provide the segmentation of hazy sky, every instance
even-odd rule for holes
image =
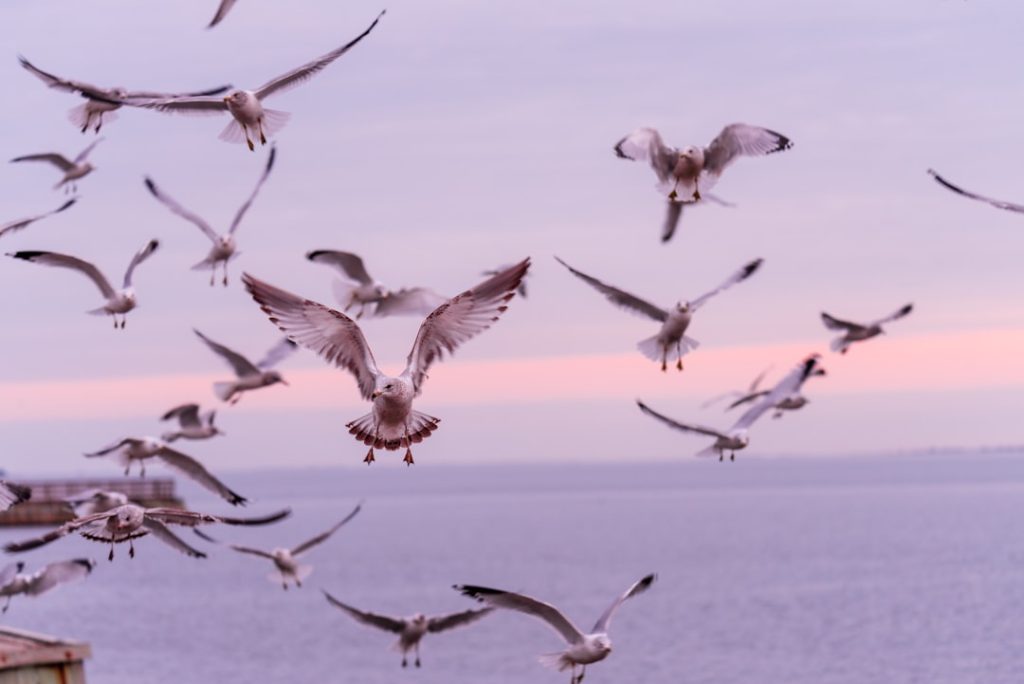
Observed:
[[[530,299],[516,300],[500,323],[433,370],[417,408],[442,417],[441,429],[416,451],[417,463],[688,458],[707,441],[675,433],[638,413],[636,396],[672,416],[724,427],[734,418],[699,406],[709,395],[739,387],[772,363],[777,375],[830,340],[818,313],[869,321],[911,300],[917,309],[881,338],[824,361],[830,375],[807,385],[812,404],[798,414],[756,425],[749,454],[815,454],[1019,442],[1024,340],[1024,218],[957,198],[927,178],[930,165],[967,187],[1022,202],[1020,39],[1024,8],[1016,1],[795,2],[514,2],[391,2],[375,33],[311,81],[266,103],[293,116],[278,137],[278,165],[241,228],[230,288],[209,288],[206,274],[188,271],[208,250],[207,238],[152,199],[142,186],[143,175],[218,227],[225,227],[259,175],[267,154],[217,140],[228,120],[123,109],[90,158],[99,169],[81,182],[78,207],[3,240],[0,251],[43,249],[79,254],[119,281],[130,255],[155,236],[162,249],[135,273],[140,303],[123,332],[84,312],[101,304],[97,290],[80,275],[7,260],[0,264],[3,364],[0,368],[0,447],[8,470],[112,473],[110,464],[86,463],[79,454],[126,434],[159,434],[158,414],[183,400],[215,401],[209,384],[228,370],[194,338],[191,327],[254,357],[263,353],[278,333],[239,286],[241,270],[331,305],[331,271],[302,259],[314,247],[362,253],[373,275],[391,286],[423,284],[450,295],[476,284],[481,270],[531,255]],[[66,120],[77,98],[49,90],[17,65],[17,54],[68,78],[141,89],[190,90],[230,83],[251,88],[358,35],[383,7],[377,3],[242,1],[216,30],[204,31],[217,2],[162,3],[7,0],[0,11],[0,138],[6,158],[48,150],[74,155],[91,141]],[[342,425],[367,411],[349,377],[302,350],[281,367],[294,386],[261,390],[220,414],[227,438],[187,447],[219,468],[309,464],[358,464],[364,452]],[[715,190],[737,208],[701,207],[688,211],[673,243],[658,242],[662,209],[649,168],[614,158],[614,142],[639,125],[655,126],[674,145],[707,144],[725,123],[766,125],[794,139],[790,152],[736,163]],[[702,343],[682,373],[662,373],[634,349],[657,326],[614,308],[554,262],[555,253],[580,269],[664,305],[702,293],[752,257],[766,259],[760,273],[703,308],[690,331]],[[55,168],[5,163],[0,166],[0,222],[53,208],[62,201]],[[380,364],[399,371],[420,321],[405,318],[364,324]]]

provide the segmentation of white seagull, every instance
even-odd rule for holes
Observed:
[[[94,315],[109,315],[113,317],[115,329],[119,327],[124,329],[126,321],[126,314],[137,306],[137,299],[132,283],[132,276],[135,268],[155,252],[159,245],[158,241],[154,239],[133,256],[124,275],[122,289],[116,291],[105,276],[91,263],[72,256],[46,251],[19,251],[6,256],[48,266],[72,269],[81,273],[94,282],[107,301],[103,306],[87,312]],[[120,325],[117,318],[117,314],[121,315]]]
[[[691,301],[680,301],[668,311],[625,291],[605,283],[573,268],[556,256],[556,260],[572,273],[605,296],[610,302],[629,311],[646,316],[662,324],[657,334],[640,342],[637,346],[645,356],[655,361],[661,360],[661,370],[666,372],[669,354],[675,353],[677,370],[683,371],[682,356],[700,346],[698,341],[685,335],[695,312],[713,296],[746,279],[756,272],[763,262],[761,258],[748,263],[712,290]]]
[[[64,174],[61,180],[54,186],[55,190],[65,186],[65,192],[77,192],[77,181],[92,172],[95,168],[86,158],[98,143],[102,142],[103,138],[99,138],[90,144],[71,161],[59,153],[43,153],[20,156],[12,159],[11,163],[27,161],[38,161],[47,162],[54,165]]]
[[[302,298],[258,280],[248,274],[243,274],[243,282],[254,299],[274,324],[292,339],[322,356],[325,360],[351,372],[356,378],[361,396],[374,404],[372,412],[348,423],[349,432],[370,448],[363,462],[374,462],[374,448],[392,451],[404,447],[406,451],[403,461],[408,465],[414,463],[410,445],[428,438],[437,427],[440,419],[412,409],[414,397],[419,396],[431,365],[473,337],[490,327],[506,309],[530,264],[529,258],[447,301],[429,314],[421,325],[407,360],[406,369],[397,377],[386,376],[377,366],[368,344],[356,322],[344,314],[313,301]]]
[[[175,407],[166,412],[161,418],[162,421],[175,420],[179,421],[179,429],[162,434],[162,439],[169,443],[181,438],[192,440],[202,440],[225,434],[214,425],[215,411],[211,410],[200,414],[198,404],[192,403],[187,403]]]
[[[219,24],[232,8],[236,4],[237,0],[220,0],[217,10],[213,18],[207,27],[208,30]]]
[[[94,488],[77,492],[64,498],[64,502],[70,507],[76,518],[107,511],[120,506],[130,503],[128,497],[120,492],[98,489]]]
[[[614,614],[625,601],[647,590],[656,579],[656,574],[650,574],[635,583],[609,606],[594,626],[590,633],[584,633],[557,609],[551,605],[521,594],[490,588],[468,585],[456,585],[452,587],[466,595],[494,607],[513,610],[531,615],[544,621],[566,641],[568,648],[560,653],[547,654],[541,657],[541,664],[561,671],[571,669],[571,684],[577,684],[583,680],[586,666],[604,659],[610,654],[612,647],[608,632]],[[576,667],[581,670],[577,676]]]
[[[928,169],[927,173],[933,177],[939,184],[956,193],[969,198],[983,202],[997,208],[1013,212],[1024,213],[1024,205],[1008,202],[987,197],[964,189],[948,181],[932,169]]]
[[[145,476],[145,459],[154,458],[213,493],[220,496],[233,505],[245,504],[247,500],[229,488],[216,478],[197,460],[170,447],[163,441],[153,437],[136,438],[128,437],[113,443],[95,452],[83,454],[91,458],[111,455],[124,465],[124,475],[128,476],[132,462],[138,462],[140,466],[140,476]]]
[[[14,506],[30,499],[32,492],[31,488],[26,486],[4,480],[0,480],[0,511],[4,511],[8,510]]]
[[[289,581],[293,582],[298,589],[302,586],[302,580],[306,579],[312,572],[312,566],[306,565],[299,565],[297,561],[298,557],[318,545],[324,542],[359,513],[361,509],[361,503],[342,520],[323,532],[291,549],[285,548],[276,548],[269,552],[255,548],[231,544],[230,548],[238,552],[257,556],[271,560],[275,567],[275,571],[266,577],[271,581],[282,584],[283,590],[287,590]]]
[[[91,125],[95,133],[99,132],[103,124],[117,118],[116,110],[125,102],[174,99],[180,97],[213,96],[227,91],[231,86],[224,86],[199,92],[179,94],[144,91],[130,91],[124,88],[101,88],[88,83],[62,78],[37,68],[26,59],[19,56],[19,61],[23,67],[51,88],[79,95],[86,99],[85,103],[69,111],[69,120],[85,134]]]
[[[360,623],[400,635],[393,647],[402,653],[401,667],[408,667],[407,654],[412,649],[415,653],[415,667],[421,667],[420,650],[420,642],[427,633],[436,633],[467,625],[480,619],[493,611],[492,607],[464,611],[438,616],[428,617],[420,612],[408,617],[393,617],[361,611],[340,601],[324,590],[323,592],[329,603],[342,610]]]
[[[730,451],[730,460],[735,460],[735,452],[744,448],[749,444],[749,430],[753,423],[771,407],[764,401],[758,403],[742,415],[731,428],[725,431],[695,424],[682,423],[661,414],[648,407],[641,401],[637,400],[637,404],[642,411],[673,428],[684,432],[704,435],[715,438],[715,443],[697,453],[698,457],[718,455],[719,461],[723,461],[725,452]]]
[[[229,261],[238,255],[234,235],[242,219],[269,175],[274,163],[276,148],[272,147],[264,170],[251,194],[237,212],[226,233],[219,234],[202,218],[186,209],[159,189],[149,176],[145,178],[145,185],[155,198],[168,207],[171,211],[197,226],[213,242],[209,253],[203,260],[192,266],[192,270],[211,270],[210,286],[215,285],[216,271],[219,263],[223,268],[223,285],[227,287],[228,281],[227,267]]]
[[[214,392],[221,400],[236,404],[244,392],[279,383],[288,385],[279,372],[271,369],[275,365],[291,354],[298,346],[286,337],[269,350],[263,359],[254,364],[240,354],[208,338],[196,329],[195,334],[215,353],[227,362],[232,368],[237,376],[236,380],[213,383]]]
[[[32,574],[22,574],[24,562],[16,562],[0,570],[0,597],[5,597],[6,601],[1,612],[7,613],[12,597],[19,594],[30,596],[38,596],[59,586],[86,577],[95,566],[95,562],[89,559],[79,558],[70,560],[50,563]]]
[[[913,309],[913,304],[906,304],[898,310],[878,320],[865,324],[855,323],[835,318],[826,312],[822,312],[821,316],[825,326],[831,330],[843,331],[842,335],[831,342],[830,349],[846,354],[851,344],[873,338],[883,333],[882,324],[894,321],[904,317],[911,313]]]
[[[232,518],[172,508],[145,508],[131,503],[74,519],[43,535],[20,542],[9,542],[2,548],[9,553],[17,553],[35,549],[76,532],[88,540],[111,545],[108,560],[112,561],[114,556],[114,544],[129,542],[129,557],[134,557],[133,540],[151,533],[157,538],[191,557],[205,558],[206,554],[191,547],[169,530],[167,525],[172,524],[193,527],[206,524],[220,523],[232,525],[261,525],[276,522],[290,515],[290,508],[266,516],[254,518]]]
[[[0,225],[0,238],[8,233],[17,231],[25,228],[35,222],[61,212],[69,208],[76,203],[77,198],[73,198],[66,201],[58,208],[45,213],[30,217],[16,220]]]
[[[258,135],[261,144],[287,123],[289,113],[264,108],[262,102],[269,96],[300,84],[318,73],[354,46],[373,30],[384,13],[383,10],[369,27],[354,39],[341,47],[325,54],[304,65],[271,80],[254,90],[233,89],[224,97],[186,97],[144,102],[138,105],[169,113],[204,114],[218,115],[227,111],[234,118],[221,134],[220,139],[228,142],[246,142],[250,150],[254,150],[254,143],[249,134]]]
[[[358,321],[368,310],[371,316],[383,317],[389,315],[426,315],[445,302],[447,298],[424,287],[403,288],[394,292],[370,276],[361,257],[352,253],[334,250],[314,250],[307,253],[306,258],[310,261],[334,267],[352,282],[335,281],[334,288],[335,295],[346,314],[354,305],[359,307],[355,317]]]
[[[820,355],[812,354],[798,364],[796,368],[780,380],[772,389],[762,390],[756,390],[756,381],[748,393],[741,393],[725,410],[730,410],[745,404],[754,402],[765,397],[772,397],[773,418],[780,418],[787,411],[799,410],[808,404],[809,400],[801,392],[804,382],[811,377],[827,375],[825,369],[818,367]],[[763,378],[763,373],[758,379]]]

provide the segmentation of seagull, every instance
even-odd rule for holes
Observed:
[[[846,354],[851,344],[869,339],[884,333],[881,325],[907,316],[913,309],[913,305],[908,303],[896,311],[878,320],[865,324],[854,323],[838,319],[825,312],[820,313],[826,328],[833,330],[842,330],[844,334],[833,340],[830,346],[832,350]]]
[[[314,250],[306,253],[306,258],[310,261],[331,266],[342,272],[345,276],[356,284],[335,281],[335,296],[342,305],[346,313],[354,306],[358,305],[359,309],[355,317],[358,321],[368,310],[371,315],[379,317],[390,315],[426,315],[445,302],[447,298],[424,287],[405,288],[395,291],[390,290],[370,276],[361,257],[353,253],[333,250]]]
[[[19,56],[19,61],[23,67],[51,88],[77,94],[86,99],[85,103],[69,111],[69,120],[85,134],[92,125],[94,132],[98,134],[105,120],[109,122],[118,117],[114,112],[126,102],[152,100],[166,100],[184,97],[213,96],[229,90],[230,85],[194,93],[178,94],[142,91],[132,91],[122,88],[102,88],[83,82],[61,78],[36,67],[23,57]]]
[[[193,331],[215,353],[224,359],[232,368],[237,375],[237,380],[218,382],[214,383],[214,392],[221,400],[236,404],[244,392],[279,383],[288,385],[279,372],[270,369],[296,349],[296,343],[286,338],[279,342],[267,352],[266,356],[255,365],[240,354],[208,338],[197,330]]]
[[[608,633],[613,616],[619,607],[627,600],[646,591],[656,579],[656,574],[650,574],[635,583],[612,603],[593,627],[591,633],[585,634],[553,606],[524,595],[497,589],[468,585],[455,585],[453,588],[470,597],[494,607],[518,611],[541,619],[556,631],[568,644],[568,648],[560,653],[546,654],[540,658],[542,664],[560,671],[571,669],[571,684],[577,684],[583,680],[586,666],[604,660],[613,649]],[[581,670],[577,676],[576,667]]]
[[[69,208],[76,203],[77,198],[73,198],[66,201],[58,208],[42,214],[9,222],[0,226],[0,238],[8,233],[24,229],[31,224],[35,222],[61,212]]]
[[[8,510],[14,506],[30,499],[32,492],[31,488],[26,486],[4,480],[0,480],[0,511],[4,511]]]
[[[65,193],[77,191],[77,180],[83,178],[93,171],[95,167],[87,161],[87,157],[96,145],[104,139],[100,138],[90,144],[71,161],[59,153],[43,153],[21,156],[12,159],[11,163],[27,161],[41,161],[51,163],[63,172],[63,178],[54,186],[54,190],[65,187]]]
[[[205,489],[223,498],[233,505],[244,505],[247,500],[229,488],[216,478],[200,463],[193,458],[171,448],[163,441],[153,437],[134,438],[128,437],[113,443],[95,452],[84,454],[89,458],[113,455],[124,465],[124,476],[129,475],[132,462],[139,462],[141,471],[141,476],[145,477],[145,459],[155,458],[176,471],[194,481]]]
[[[225,112],[230,113],[233,119],[219,137],[226,142],[246,142],[250,150],[255,149],[250,133],[258,136],[261,144],[266,144],[267,137],[272,135],[286,124],[289,117],[289,113],[263,108],[263,100],[269,96],[300,84],[318,73],[354,46],[373,30],[385,12],[383,10],[369,27],[354,39],[341,47],[325,54],[304,65],[271,80],[254,90],[233,89],[224,97],[188,97],[131,103],[169,113],[202,114],[216,115]]]
[[[488,276],[493,276],[511,267],[513,264],[504,264],[495,269],[487,270],[481,272],[481,275]],[[527,286],[526,282],[527,278],[525,275],[516,291],[519,296],[524,299],[527,297]]]
[[[107,511],[120,506],[130,503],[128,497],[120,492],[98,489],[94,488],[74,493],[63,500],[72,510],[76,518]]]
[[[166,525],[171,524],[193,527],[206,524],[219,523],[234,525],[261,525],[276,522],[290,515],[290,508],[266,516],[254,518],[232,518],[172,508],[146,508],[133,504],[126,504],[106,511],[76,518],[43,535],[20,542],[9,542],[2,548],[9,553],[18,553],[38,548],[75,532],[92,541],[111,544],[108,560],[112,561],[114,556],[114,544],[127,541],[129,545],[129,556],[134,557],[133,540],[151,533],[161,541],[194,558],[205,558],[206,554],[191,547],[170,531]]]
[[[272,147],[264,170],[251,194],[237,212],[226,233],[218,234],[205,220],[184,208],[173,199],[160,191],[150,177],[145,177],[145,185],[154,196],[174,213],[197,226],[213,243],[209,253],[203,260],[193,266],[192,270],[211,270],[210,286],[215,285],[216,271],[219,263],[223,266],[223,285],[228,286],[227,266],[229,261],[238,255],[234,235],[242,219],[269,175],[274,163],[276,148]]]
[[[968,191],[953,184],[945,179],[932,169],[928,169],[927,173],[931,175],[939,184],[954,192],[972,199],[987,203],[994,207],[1001,209],[1020,213],[1024,213],[1024,205],[1004,201],[991,198]]]
[[[13,596],[20,594],[31,596],[38,596],[63,584],[87,577],[95,566],[95,562],[89,559],[80,558],[71,560],[49,563],[33,574],[22,574],[24,562],[16,562],[0,570],[0,596],[7,598],[1,612],[6,614]]]
[[[257,556],[271,560],[275,567],[276,572],[269,574],[268,579],[273,582],[280,582],[284,590],[288,590],[288,582],[292,580],[298,589],[302,586],[302,580],[306,579],[312,572],[312,566],[304,565],[298,565],[297,558],[314,547],[324,542],[361,511],[361,503],[342,520],[324,532],[298,545],[292,549],[284,548],[275,548],[271,552],[239,545],[229,545],[233,550],[243,553]]]
[[[682,356],[700,345],[696,340],[685,335],[694,313],[713,296],[746,279],[756,272],[763,262],[760,258],[748,263],[712,290],[691,301],[681,301],[669,310],[665,310],[638,297],[576,270],[556,256],[556,260],[572,273],[604,295],[610,302],[625,309],[648,317],[663,324],[657,334],[640,342],[637,346],[643,354],[654,361],[661,360],[661,371],[666,371],[668,356],[674,351],[676,358],[676,369],[683,371]]]
[[[169,443],[181,438],[192,440],[201,440],[224,434],[214,425],[215,411],[211,410],[199,415],[199,404],[189,403],[177,406],[171,409],[161,417],[162,422],[174,419],[178,420],[180,426],[178,430],[162,434],[162,440]]]
[[[132,286],[132,275],[135,268],[155,252],[159,245],[158,240],[154,239],[133,256],[125,273],[122,290],[115,290],[105,276],[91,263],[72,256],[46,251],[21,251],[6,254],[11,257],[48,266],[73,269],[80,272],[93,281],[107,300],[103,306],[87,312],[94,315],[109,315],[113,317],[115,329],[125,327],[127,313],[135,308],[137,304],[136,294]],[[119,325],[117,314],[122,315]]]
[[[749,444],[749,437],[748,432],[753,423],[771,407],[766,401],[760,402],[744,413],[736,423],[726,431],[694,424],[686,424],[667,417],[649,408],[642,401],[636,400],[637,404],[642,411],[671,427],[684,432],[701,434],[714,437],[716,441],[710,446],[695,455],[700,457],[718,455],[719,461],[723,461],[725,452],[730,451],[730,460],[735,461],[735,452],[744,448]]]
[[[261,281],[248,274],[243,274],[243,283],[264,312],[290,338],[321,355],[325,360],[351,372],[356,378],[361,396],[374,404],[372,412],[348,423],[349,433],[370,447],[364,461],[369,464],[375,460],[374,449],[396,450],[402,447],[407,449],[403,460],[408,466],[414,463],[410,444],[421,442],[437,429],[440,419],[412,409],[413,399],[419,396],[431,365],[462,344],[491,326],[507,308],[530,264],[527,259],[447,301],[429,314],[421,325],[407,360],[406,369],[397,377],[389,377],[379,370],[366,340],[356,322],[344,314],[313,301],[299,297]]]
[[[786,136],[768,129],[737,123],[725,127],[708,147],[691,146],[681,150],[667,146],[656,129],[650,128],[639,128],[617,142],[613,149],[619,158],[649,162],[659,181],[656,187],[660,193],[665,194],[668,204],[662,231],[662,241],[667,242],[673,235],[682,212],[682,205],[709,199],[716,202],[727,204],[708,194],[728,165],[739,156],[761,156],[789,149],[793,144]]]
[[[415,667],[421,667],[419,648],[422,638],[428,633],[437,633],[472,623],[492,612],[494,608],[490,607],[481,609],[470,610],[438,616],[428,617],[420,612],[406,618],[385,616],[359,610],[340,601],[324,590],[323,592],[328,602],[345,612],[358,622],[390,632],[399,634],[399,639],[393,646],[402,653],[402,668],[407,667],[407,653],[411,650],[415,651]]]
[[[212,28],[222,21],[223,19],[235,4],[237,0],[221,0],[215,15],[207,28],[208,29]]]
[[[826,376],[826,370],[816,366],[821,358],[819,354],[812,354],[798,364],[792,372],[784,377],[770,390],[756,390],[756,381],[748,393],[743,394],[729,405],[726,410],[730,410],[739,406],[773,395],[772,406],[774,410],[773,418],[781,418],[786,410],[791,411],[802,409],[810,400],[801,394],[802,384],[812,376]],[[763,379],[763,373],[757,380]]]
[[[749,396],[757,392],[761,384],[772,367],[769,367],[760,373],[745,390],[733,390],[713,397],[702,404],[700,408],[707,408],[724,399],[731,399],[735,400]],[[730,405],[726,410],[734,407]]]

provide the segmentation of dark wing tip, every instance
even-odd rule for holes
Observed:
[[[900,309],[900,316],[904,316],[912,312],[914,307],[913,303],[909,303]]]
[[[155,196],[158,194],[155,184],[152,179],[147,176],[144,178],[144,182],[148,190]]]
[[[652,585],[657,579],[657,573],[650,573],[641,580],[638,585],[638,588],[642,589],[646,589]]]
[[[319,257],[329,252],[329,250],[318,249],[320,250],[312,250],[306,253],[307,260],[314,261]]]
[[[153,239],[148,243],[147,248],[149,250],[155,250],[159,247],[160,243],[158,239]]]
[[[15,495],[16,499],[13,505],[26,501],[31,499],[32,491],[30,487],[9,482],[4,483],[9,490],[9,491]]]
[[[453,585],[453,589],[460,592],[464,595],[475,599],[482,602],[486,596],[496,595],[504,593],[502,591],[484,587],[472,585]]]
[[[14,253],[7,253],[7,256],[14,258],[30,261],[35,258],[46,254],[49,252],[41,251],[19,251]]]
[[[622,151],[621,146],[627,140],[626,136],[617,142],[613,148],[615,152],[617,157],[623,159],[631,159]]]
[[[776,147],[768,152],[769,154],[786,150],[793,147],[793,143],[791,139],[784,135],[776,131],[770,130],[770,133],[777,137],[776,143]]]
[[[91,573],[96,564],[94,560],[82,558],[77,558],[72,560],[73,563],[80,565],[84,567],[88,573]]]
[[[758,258],[753,261],[749,263],[745,266],[743,274],[743,278],[748,277],[758,270],[764,262],[764,258]]]
[[[269,172],[272,168],[275,161],[276,155],[276,144],[273,144],[270,151],[266,167],[265,172]]]

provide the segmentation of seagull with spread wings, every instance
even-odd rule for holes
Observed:
[[[251,194],[237,212],[226,233],[219,234],[202,218],[186,209],[169,196],[162,192],[149,177],[145,177],[145,185],[155,198],[165,205],[172,212],[197,226],[212,241],[212,246],[207,256],[200,262],[192,266],[192,270],[211,270],[210,286],[215,285],[216,271],[219,263],[223,268],[223,285],[228,286],[228,262],[238,254],[234,237],[235,233],[247,211],[269,175],[275,160],[276,148],[272,147],[264,170]]]
[[[226,486],[195,459],[170,447],[164,441],[151,437],[137,438],[129,437],[117,441],[95,452],[85,454],[86,457],[114,456],[124,467],[124,474],[128,476],[132,462],[138,462],[140,466],[140,476],[145,476],[145,460],[154,458],[213,493],[220,496],[233,505],[245,504],[247,500]]]
[[[205,558],[206,554],[191,547],[171,532],[167,525],[180,525],[194,528],[201,525],[217,523],[232,525],[262,525],[276,522],[289,516],[291,512],[288,508],[266,516],[251,518],[235,518],[208,514],[173,508],[146,508],[132,504],[125,504],[108,510],[76,518],[45,534],[20,542],[9,542],[2,548],[9,553],[18,553],[41,547],[73,533],[78,533],[86,539],[110,545],[109,561],[114,559],[114,544],[129,542],[129,556],[134,557],[133,540],[151,533],[157,539],[194,558]]]
[[[5,597],[6,601],[1,611],[6,614],[13,596],[21,594],[29,596],[37,596],[56,588],[61,585],[87,577],[95,566],[95,562],[89,559],[79,558],[70,560],[50,563],[32,574],[23,574],[24,562],[16,562],[0,570],[0,597]]]
[[[443,303],[427,316],[421,325],[408,357],[405,370],[397,377],[388,376],[378,368],[370,348],[357,323],[344,314],[313,301],[302,298],[244,274],[243,282],[254,299],[275,325],[291,339],[321,355],[325,360],[351,372],[356,378],[361,396],[373,404],[372,412],[348,423],[349,432],[370,448],[363,462],[370,463],[375,460],[374,449],[396,450],[406,448],[404,463],[413,464],[411,445],[426,439],[436,430],[441,419],[413,410],[413,399],[420,395],[431,365],[492,325],[507,308],[530,264],[529,258]]]
[[[740,417],[732,427],[724,431],[718,429],[690,423],[682,423],[657,412],[647,406],[641,400],[636,401],[641,411],[674,429],[688,433],[704,435],[715,438],[715,442],[695,455],[700,457],[718,455],[719,461],[723,461],[725,452],[730,452],[730,460],[735,460],[735,452],[744,448],[749,444],[749,430],[753,423],[772,407],[764,400],[752,407]]]
[[[1013,203],[992,198],[969,191],[958,186],[948,181],[932,169],[928,169],[927,173],[933,177],[939,184],[953,192],[972,199],[986,203],[996,208],[1019,213],[1024,213],[1024,205]]]
[[[0,238],[8,233],[15,232],[23,229],[35,222],[61,212],[69,208],[76,203],[77,198],[73,198],[66,201],[58,208],[35,216],[16,220],[0,225]]]
[[[826,371],[818,365],[821,358],[819,354],[812,354],[798,364],[796,368],[780,380],[772,389],[758,390],[756,381],[748,393],[741,393],[725,410],[730,410],[749,403],[768,397],[772,397],[773,418],[779,418],[783,416],[785,411],[793,411],[801,409],[808,404],[809,400],[801,393],[804,382],[811,377],[826,376]],[[763,379],[764,373],[758,379]]]
[[[168,113],[199,114],[217,115],[227,112],[232,116],[232,120],[220,136],[221,140],[234,143],[246,142],[250,150],[254,150],[254,143],[250,135],[257,136],[262,144],[285,125],[289,117],[289,113],[264,108],[263,100],[272,95],[299,85],[321,71],[353,47],[372,31],[384,14],[383,10],[369,27],[354,39],[342,46],[323,55],[304,65],[271,80],[254,90],[233,89],[225,97],[186,97],[127,104],[134,104]]]
[[[125,327],[127,313],[137,307],[137,299],[132,283],[132,276],[135,268],[153,254],[159,246],[159,242],[154,239],[133,256],[124,275],[122,289],[116,291],[109,281],[97,267],[91,263],[75,257],[54,252],[40,251],[20,251],[13,253],[7,253],[7,256],[47,266],[71,269],[81,273],[93,281],[107,301],[103,306],[87,312],[94,315],[109,315],[113,317],[115,329]],[[121,314],[120,324],[116,317]]]
[[[161,418],[162,421],[177,420],[179,424],[179,429],[162,434],[162,439],[166,442],[172,442],[180,438],[192,440],[202,440],[225,434],[214,425],[216,411],[212,410],[201,413],[199,405],[194,403],[187,403],[175,407],[166,412]]]
[[[424,287],[403,288],[392,291],[370,276],[361,257],[353,253],[334,250],[314,250],[307,253],[306,257],[309,261],[335,267],[351,282],[335,281],[334,293],[346,313],[355,306],[359,307],[355,317],[358,321],[367,311],[372,316],[382,317],[390,315],[426,315],[445,302],[447,298]]]
[[[276,548],[271,551],[267,551],[245,546],[231,544],[230,548],[238,552],[268,559],[273,562],[276,570],[266,577],[274,583],[280,583],[286,591],[290,580],[299,589],[302,585],[302,581],[312,573],[312,566],[306,565],[299,565],[298,558],[316,546],[328,540],[334,533],[357,515],[361,509],[361,502],[343,519],[325,531],[291,549],[285,548]]]
[[[700,346],[696,340],[685,335],[691,323],[694,313],[711,298],[732,286],[745,280],[758,270],[764,260],[757,259],[748,263],[712,290],[691,301],[680,301],[668,310],[659,307],[634,295],[596,279],[573,268],[556,256],[556,260],[572,273],[602,294],[612,303],[631,312],[645,316],[661,323],[661,328],[657,334],[640,342],[637,346],[645,356],[655,361],[661,360],[661,370],[666,372],[669,354],[675,353],[676,369],[683,371],[682,356]]]
[[[329,603],[346,613],[360,623],[399,635],[399,639],[393,647],[402,653],[401,667],[408,667],[407,653],[411,650],[415,653],[415,667],[421,667],[420,650],[420,642],[427,633],[436,633],[471,624],[494,611],[493,607],[469,610],[438,616],[429,617],[421,613],[417,613],[409,617],[393,617],[362,611],[342,602],[324,590],[323,592]]]
[[[457,585],[453,588],[465,595],[493,607],[512,610],[533,616],[545,622],[561,636],[569,646],[565,651],[541,656],[541,664],[562,671],[571,669],[571,684],[577,684],[583,680],[586,666],[603,660],[610,654],[612,647],[608,632],[614,614],[625,601],[646,591],[656,580],[656,574],[649,574],[635,583],[608,607],[589,633],[584,633],[577,627],[554,606],[521,594],[473,585]],[[575,672],[578,666],[581,672]]]
[[[845,355],[853,343],[867,340],[884,333],[882,325],[903,318],[912,312],[913,304],[908,303],[896,311],[878,320],[863,324],[846,321],[836,318],[825,312],[820,313],[826,328],[844,332],[841,336],[833,340],[830,345],[832,351],[837,351]]]
[[[73,512],[75,518],[107,511],[130,502],[127,496],[121,492],[93,488],[74,493],[64,498],[64,502]]]
[[[90,144],[73,159],[69,160],[59,153],[41,153],[21,156],[11,159],[11,163],[29,161],[38,161],[50,163],[59,169],[63,174],[62,179],[54,186],[54,190],[64,187],[65,193],[77,191],[77,181],[91,173],[96,168],[86,159],[96,145],[102,142],[103,138],[99,138]]]
[[[221,400],[236,404],[245,392],[280,383],[288,385],[281,374],[271,368],[291,354],[297,347],[296,343],[286,338],[274,345],[260,361],[254,364],[245,357],[231,349],[210,339],[197,330],[194,330],[195,334],[215,353],[229,364],[237,376],[235,380],[218,382],[214,383],[214,392]]]
[[[65,79],[44,71],[31,64],[26,58],[18,56],[21,66],[38,78],[50,88],[78,95],[86,99],[85,103],[69,111],[69,120],[85,134],[91,125],[95,133],[99,133],[103,124],[117,118],[116,110],[120,109],[123,103],[130,103],[134,101],[169,100],[181,97],[190,97],[213,96],[227,91],[231,86],[226,86],[193,93],[179,94],[144,91],[130,91],[122,87],[102,88],[85,82]]]

